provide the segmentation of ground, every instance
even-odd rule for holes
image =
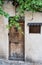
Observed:
[[[29,62],[17,61],[12,61],[0,59],[0,65],[42,65],[42,63],[37,63]]]

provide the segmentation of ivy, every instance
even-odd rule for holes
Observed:
[[[18,11],[20,12],[18,13],[24,13],[24,11],[33,11],[34,12],[35,11],[42,12],[42,0],[12,0],[15,7],[16,6],[18,5],[17,10]],[[4,12],[2,7],[4,3],[4,0],[0,0],[0,15],[4,15],[5,17],[9,17],[8,13],[5,12],[5,10]],[[11,0],[7,0],[9,1]]]
[[[14,17],[10,19],[10,24],[6,27],[11,28],[12,26],[16,26],[18,29],[22,29],[21,28],[18,22],[17,21],[19,20],[20,16],[24,14],[24,11],[28,11],[37,12],[35,11],[40,12],[42,12],[42,0],[11,0],[14,2],[12,4],[16,7],[16,11],[19,12],[19,15],[15,15]],[[8,18],[9,18],[10,15],[3,10],[3,8],[4,0],[0,0],[0,15],[2,15]],[[8,0],[8,1],[9,1],[10,0]],[[18,6],[18,7],[17,8],[17,6]]]
[[[17,15],[13,17],[10,17],[9,19],[9,23],[8,27],[11,28],[12,26],[16,26],[18,29],[19,27],[20,26],[18,22],[20,17]]]
[[[2,5],[3,7],[4,1],[2,0],[0,0],[0,15],[2,15],[8,18],[9,18],[9,14],[4,11]]]
[[[42,0],[17,0],[17,1],[19,4],[19,10],[23,12],[26,11],[35,11],[42,12]]]

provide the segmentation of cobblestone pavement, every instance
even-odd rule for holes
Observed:
[[[0,60],[0,65],[42,65],[42,63],[34,63],[28,62],[18,61],[14,61],[4,60]]]

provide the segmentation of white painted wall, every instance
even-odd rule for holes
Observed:
[[[42,61],[42,25],[41,28],[41,33],[39,34],[29,34],[29,26],[26,25],[29,23],[42,23],[42,13],[39,13],[37,12],[33,14],[33,20],[31,20],[32,18],[32,13],[30,12],[26,12],[25,15],[25,58],[27,58],[32,61]]]
[[[4,48],[5,50],[4,44],[5,46],[5,37],[4,39],[5,34],[4,25],[3,18],[4,17],[0,16],[0,58],[4,56],[5,58],[5,51]]]
[[[8,59],[9,55],[9,43],[8,32],[8,28],[7,30],[6,26],[8,23],[8,19],[2,16],[0,16],[0,57],[2,58],[3,57]],[[3,7],[4,10],[8,13],[9,13],[10,16],[14,16],[15,14],[15,7],[11,5],[13,4],[10,2],[8,3],[6,2]]]

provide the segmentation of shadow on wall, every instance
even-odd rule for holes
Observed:
[[[27,56],[25,61],[28,62],[33,63],[37,63],[39,62],[35,61],[32,59],[28,57]]]
[[[5,54],[3,48],[0,47],[0,59],[5,59]]]
[[[36,61],[38,60],[34,60],[28,57],[27,56],[25,60],[26,62],[35,63],[41,63],[42,65],[42,60],[40,61],[41,60]]]

